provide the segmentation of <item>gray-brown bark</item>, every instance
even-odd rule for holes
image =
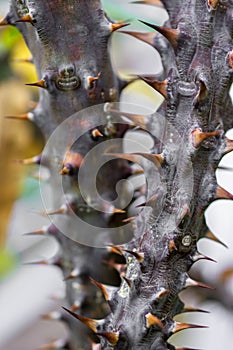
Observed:
[[[115,183],[132,175],[132,170],[127,160],[139,162],[143,166],[148,184],[148,201],[144,209],[137,217],[134,224],[134,238],[129,242],[114,248],[119,254],[120,263],[127,262],[127,268],[122,265],[121,272],[122,281],[120,288],[108,300],[111,312],[103,321],[97,322],[75,315],[100,337],[101,349],[154,349],[158,350],[175,349],[168,341],[171,335],[178,331],[193,326],[174,322],[173,317],[184,310],[184,305],[179,298],[179,292],[189,286],[199,283],[189,279],[188,271],[194,262],[203,257],[197,251],[196,242],[207,233],[203,212],[211,202],[219,198],[233,198],[233,196],[217,185],[215,170],[224,153],[232,150],[232,142],[226,139],[225,133],[232,124],[232,117],[228,115],[232,108],[228,90],[232,82],[233,55],[232,48],[232,17],[233,5],[231,1],[190,0],[186,1],[161,0],[168,12],[169,20],[163,27],[147,24],[158,32],[150,44],[160,51],[164,70],[164,82],[159,82],[152,77],[141,77],[166,98],[160,110],[161,119],[158,123],[156,114],[144,118],[128,115],[134,125],[142,126],[159,139],[159,156],[150,154],[120,155],[122,148],[121,142],[114,150],[117,159],[105,167],[98,179],[97,186],[103,197],[111,202],[115,197]],[[36,85],[42,87],[39,104],[32,113],[34,122],[42,129],[46,142],[60,123],[73,114],[87,107],[110,101],[108,107],[114,121],[119,120],[119,124],[102,123],[99,130],[103,136],[95,136],[91,130],[69,149],[64,162],[61,155],[59,161],[63,162],[64,190],[72,199],[65,204],[93,225],[111,228],[125,218],[123,213],[118,220],[114,215],[98,214],[87,206],[79,192],[74,189],[83,158],[98,144],[113,138],[122,138],[129,127],[112,107],[111,102],[118,101],[120,92],[117,78],[112,68],[108,52],[108,42],[114,27],[105,16],[100,1],[73,0],[68,2],[56,0],[20,1],[12,0],[10,11],[5,20],[9,24],[16,25],[22,33],[32,53],[40,81]],[[79,304],[78,313],[96,319],[107,311],[102,299],[97,299],[97,289],[89,282],[89,276],[106,283],[117,281],[101,264],[101,260],[106,257],[107,250],[88,247],[74,242],[60,232],[55,226],[51,226],[47,233],[56,236],[61,246],[61,255],[59,263],[66,277],[75,269],[78,273],[67,280],[67,295],[70,308],[75,301]],[[90,348],[85,332],[76,319],[66,318],[72,332],[68,347],[74,350]],[[52,177],[58,170],[54,155],[46,154],[46,163],[49,167]],[[85,119],[77,118],[77,124],[70,124],[70,133],[76,128],[82,131]],[[159,1],[142,1],[141,3],[158,5]],[[55,199],[56,204],[63,205],[60,198]],[[69,212],[66,219],[69,230]],[[79,240],[74,231],[72,238]],[[159,123],[161,135],[157,135]],[[96,160],[92,159],[93,169]],[[56,145],[58,150],[60,146],[58,141]],[[86,209],[79,211],[86,205]]]

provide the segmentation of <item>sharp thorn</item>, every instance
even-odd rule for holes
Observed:
[[[112,346],[116,346],[119,340],[119,332],[97,332],[96,334],[99,336],[104,337]]]
[[[110,107],[108,108],[108,112],[113,113],[115,113],[121,116],[125,117],[131,121],[134,125],[139,127],[145,130],[147,129],[147,125],[150,121],[150,117],[146,115],[147,116],[139,115],[138,115],[121,111],[116,109],[112,109],[110,104]]]
[[[209,286],[200,282],[194,280],[190,278],[187,278],[185,286],[185,288],[190,287],[200,287],[212,290],[216,289],[215,288],[211,286]]]
[[[232,151],[233,151],[233,140],[226,138],[224,139],[225,141],[226,146],[224,150],[224,154],[226,154]]]
[[[98,282],[92,278],[90,276],[89,278],[92,284],[99,288],[102,292],[106,301],[109,301],[110,299],[110,297],[107,290],[105,286],[99,282]]]
[[[217,263],[217,261],[207,256],[203,255],[198,252],[193,256],[192,260],[195,262],[199,261],[200,260],[206,260]]]
[[[39,156],[35,156],[31,158],[25,159],[14,160],[17,161],[15,162],[25,165],[30,165],[37,164],[39,165],[41,161],[41,155],[37,155]]]
[[[150,313],[149,313],[145,315],[146,319],[146,327],[149,328],[153,326],[154,325],[158,326],[162,329],[164,326],[160,319],[159,318],[155,316]]]
[[[27,58],[13,58],[11,61],[14,63],[28,63],[33,64],[33,58],[31,57]]]
[[[220,240],[219,240],[209,229],[203,238],[206,238],[214,241],[220,244],[226,248],[228,248],[228,246]]]
[[[156,299],[161,299],[166,295],[171,293],[171,291],[167,289],[163,288],[162,287],[158,293],[157,291],[157,294],[155,296]]]
[[[94,83],[98,81],[101,75],[101,71],[99,74],[98,72],[98,75],[94,77],[95,76],[88,76],[87,79],[87,85],[89,89],[91,89],[95,87],[95,84]]]
[[[178,249],[176,246],[176,245],[174,240],[170,240],[169,243],[169,252],[172,253],[173,251],[177,251]]]
[[[144,253],[143,253],[132,251],[125,249],[124,250],[124,251],[132,255],[136,258],[138,262],[142,263],[144,260]]]
[[[138,20],[142,23],[154,29],[164,36],[170,43],[175,50],[176,48],[178,43],[178,39],[180,32],[178,29],[168,28],[170,27],[159,26],[152,24],[149,23],[141,20]]]
[[[71,308],[72,313],[73,312],[77,311],[80,307],[80,303],[78,301],[74,302],[74,303]]]
[[[64,278],[64,282],[65,281],[69,280],[74,279],[79,276],[79,270],[77,269],[73,269],[70,274],[66,277]]]
[[[140,4],[150,5],[158,7],[163,7],[163,5],[161,1],[162,0],[143,0],[139,1],[132,1],[129,3]]]
[[[34,114],[30,112],[28,113],[23,114],[12,116],[6,116],[3,118],[10,119],[22,120],[26,120],[33,121],[34,119]]]
[[[160,154],[154,154],[139,152],[137,152],[133,154],[141,156],[144,158],[150,161],[157,166],[158,166],[162,165],[164,160],[162,155]]]
[[[175,322],[175,324],[173,330],[173,334],[174,334],[185,329],[194,328],[208,328],[207,326],[203,326],[194,324],[185,323]]]
[[[219,199],[233,199],[233,194],[232,194],[220,186],[218,186],[217,189],[216,193],[216,197],[214,198]]]
[[[64,307],[62,307],[62,308],[74,317],[80,321],[84,324],[95,333],[97,332],[97,328],[102,322],[99,320],[97,320],[85,317],[81,315],[77,314],[70,310]]]
[[[215,11],[215,9],[216,11],[220,3],[220,0],[207,0],[208,5],[210,8],[210,9]]]
[[[197,148],[201,146],[202,142],[208,139],[208,138],[217,136],[221,134],[221,132],[222,131],[218,130],[211,132],[202,132],[202,129],[198,128],[191,132],[192,142],[194,147]]]
[[[107,248],[108,252],[117,254],[123,256],[123,252],[121,247],[114,245],[108,245]]]
[[[38,236],[44,235],[48,233],[48,230],[49,226],[45,226],[40,229],[32,232],[31,232],[23,234],[23,236],[35,236],[33,235]]]
[[[20,22],[25,23],[29,23],[33,25],[34,27],[34,22],[31,16],[29,15],[31,14],[26,14],[26,15],[17,20],[16,19],[16,23],[22,23]]]
[[[61,349],[65,347],[67,343],[67,340],[63,339],[58,339],[60,340],[57,340],[53,342],[46,344],[38,348],[38,350],[46,350]]]
[[[206,313],[210,313],[209,311],[193,307],[188,305],[184,305],[184,310],[183,308],[182,313],[191,312],[195,312]]]
[[[60,172],[61,175],[72,175],[81,167],[83,160],[83,156],[82,158],[81,154],[68,151],[67,151],[65,156],[62,169]]]
[[[104,136],[97,128],[95,129],[91,132],[91,133],[93,137],[94,138],[103,137]]]
[[[124,223],[133,222],[136,218],[136,216],[132,216],[134,217],[130,217],[121,221]]]
[[[146,33],[142,32],[126,31],[122,31],[120,32],[134,37],[135,38],[140,40],[152,46],[153,46],[154,42],[154,40],[157,34],[152,32]]]
[[[120,22],[112,23],[110,24],[110,28],[111,32],[113,32],[124,27],[128,26],[129,24],[130,23],[126,23],[122,21],[118,21]]]
[[[42,319],[47,320],[60,320],[62,318],[62,314],[60,312],[56,311],[53,311],[46,314],[44,314],[40,317],[42,317]]]
[[[0,26],[4,26],[12,24],[11,23],[10,24],[7,18],[8,17],[6,17],[0,20]]]
[[[47,85],[45,81],[45,80],[42,79],[37,82],[31,83],[24,84],[28,86],[29,86],[42,88],[47,89]]]

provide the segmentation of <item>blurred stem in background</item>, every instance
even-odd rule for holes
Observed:
[[[16,120],[5,118],[5,116],[12,116],[25,113],[30,110],[30,101],[31,91],[23,84],[35,77],[35,72],[32,64],[18,62],[13,59],[24,58],[29,56],[28,51],[20,35],[16,29],[12,27],[0,28],[0,164],[1,168],[0,175],[0,270],[0,280],[10,270],[15,266],[16,260],[13,253],[7,252],[6,241],[8,227],[14,203],[22,192],[23,188],[23,179],[27,169],[14,160],[30,157],[37,153],[41,147],[41,141],[34,126],[30,122],[22,120]]]

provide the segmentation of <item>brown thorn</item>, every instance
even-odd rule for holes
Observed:
[[[174,334],[185,329],[194,328],[208,328],[207,326],[203,326],[194,324],[185,323],[175,322],[175,324],[173,330],[173,334]]]
[[[48,344],[46,344],[38,348],[38,350],[45,350],[60,349],[64,347],[66,345],[67,341],[64,339],[61,339],[57,340]]]
[[[112,213],[113,214],[121,214],[126,213],[126,211],[121,209],[115,208],[114,206]]]
[[[130,217],[126,219],[122,220],[122,222],[126,223],[134,221],[136,218],[136,216],[132,216],[134,217]]]
[[[10,119],[25,120],[33,121],[34,117],[33,113],[30,112],[28,113],[18,115],[6,116],[3,118]]]
[[[94,84],[93,83],[99,80],[100,76],[101,76],[101,72],[99,72],[97,76],[93,77],[95,76],[88,76],[87,78],[88,84],[88,88],[90,88],[90,89],[94,87]]]
[[[228,248],[228,246],[220,240],[219,240],[209,229],[203,238],[206,238],[214,241],[222,245],[226,248]]]
[[[99,288],[102,292],[106,301],[109,301],[110,299],[110,297],[105,286],[99,282],[98,282],[92,278],[90,276],[89,278],[92,284]]]
[[[73,312],[77,311],[80,307],[80,303],[78,302],[74,302],[74,303],[71,308],[72,313]]]
[[[225,140],[226,146],[224,150],[224,154],[226,154],[232,151],[233,151],[233,140],[227,138],[223,139]]]
[[[197,308],[187,305],[185,305],[183,311],[182,309],[182,313],[191,312],[198,312],[205,313],[209,313],[211,312],[201,309]]]
[[[179,250],[177,248],[174,240],[170,240],[169,243],[169,251],[170,253],[174,251],[175,251]]]
[[[127,284],[129,288],[132,288],[133,283],[132,280],[131,280],[128,278],[124,276],[124,272],[121,277],[122,277]]]
[[[194,130],[191,133],[193,146],[196,148],[200,147],[203,141],[207,140],[208,138],[217,136],[221,134],[223,132],[219,130],[218,130],[211,132],[202,132],[202,129],[198,128]]]
[[[99,333],[95,333],[99,336],[101,336],[107,339],[108,342],[113,346],[117,345],[117,344],[119,340],[119,332],[97,332]]]
[[[187,278],[185,286],[185,288],[190,287],[200,287],[212,290],[216,289],[215,288],[211,286],[209,286],[200,282],[194,280],[190,278]]]
[[[140,158],[136,155],[133,153],[126,154],[122,153],[105,153],[105,156],[113,156],[118,158],[122,158],[132,162],[139,162]]]
[[[163,165],[162,164],[164,160],[163,157],[161,154],[153,154],[141,152],[137,152],[133,154],[141,156],[144,158],[150,161],[156,165],[157,166]]]
[[[40,317],[42,317],[42,319],[47,320],[60,320],[62,316],[63,315],[59,312],[57,311],[53,311],[46,314],[44,314]]]
[[[170,43],[175,50],[176,48],[178,43],[178,39],[180,32],[178,29],[168,28],[170,27],[159,26],[152,24],[149,23],[141,20],[138,20],[142,23],[154,29],[163,35]]]
[[[214,198],[219,199],[233,199],[233,194],[232,194],[220,186],[218,186],[217,189],[216,193],[216,197]]]
[[[110,27],[111,32],[113,32],[124,27],[129,25],[129,23],[126,23],[122,21],[120,21],[116,23],[112,23],[111,22]]]
[[[115,245],[109,245],[107,248],[108,252],[117,254],[123,256],[122,248]]]
[[[37,235],[35,236],[45,235],[48,231],[48,227],[41,227],[43,228],[32,232],[31,232],[23,234],[24,236]]]
[[[0,26],[4,26],[12,24],[8,22],[7,17],[6,17],[0,20]]]
[[[152,46],[153,46],[154,42],[154,40],[157,34],[152,32],[147,33],[141,32],[121,31],[121,33],[127,34],[134,37],[135,38],[140,40]]]
[[[211,10],[217,10],[218,6],[219,6],[220,0],[207,0],[208,6],[209,6]]]
[[[73,269],[70,274],[66,277],[65,276],[64,281],[70,280],[71,279],[75,279],[78,275],[79,277],[79,273],[78,269]]]
[[[136,252],[125,249],[124,250],[124,251],[132,255],[136,258],[138,262],[142,263],[144,260],[144,253]]]
[[[38,155],[31,158],[23,159],[16,160],[16,162],[24,165],[30,165],[37,164],[39,165],[41,161],[41,155]]]
[[[33,25],[34,27],[34,22],[31,16],[29,15],[31,14],[26,14],[26,15],[17,20],[16,19],[16,23],[21,23],[21,22],[25,23],[29,23]]]
[[[74,317],[80,321],[84,324],[95,333],[97,332],[97,326],[102,322],[97,320],[85,317],[81,315],[75,313],[68,309],[64,307],[62,307],[62,308]]]
[[[107,110],[111,113],[115,113],[124,117],[125,117],[131,121],[134,125],[139,127],[145,130],[147,129],[147,124],[149,123],[150,119],[148,116],[138,115],[137,115],[130,113],[125,112],[115,109],[111,109],[111,107]]]
[[[169,290],[164,288],[160,288],[162,289],[156,294],[156,299],[160,299],[164,297],[164,295],[170,294],[172,292]]]
[[[14,58],[10,60],[14,63],[28,63],[33,64],[33,58],[31,57],[27,58]]]
[[[147,328],[149,328],[153,326],[153,325],[157,325],[158,326],[162,329],[164,328],[164,326],[160,319],[159,318],[155,316],[150,313],[149,313],[145,315],[146,319],[146,324]]]
[[[97,128],[92,131],[92,136],[95,138],[99,137],[103,137],[104,136]]]
[[[28,86],[37,87],[47,89],[47,85],[45,81],[45,80],[42,79],[38,81],[33,83],[28,83],[24,85]]]
[[[198,252],[193,256],[192,260],[195,262],[196,262],[200,260],[206,260],[217,263],[218,262],[214,259],[207,256],[203,255]]]
[[[163,7],[163,5],[161,1],[162,0],[144,0],[140,1],[131,1],[130,3],[138,4],[153,5],[151,6]]]

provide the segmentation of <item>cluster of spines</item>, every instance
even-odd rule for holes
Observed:
[[[198,149],[204,144],[206,148],[210,147],[208,141],[211,140],[210,145],[217,139],[219,152],[217,162],[225,154],[233,150],[233,145],[232,141],[223,136],[223,131],[218,129],[207,131],[203,131],[199,126],[190,131],[189,141],[193,157]],[[119,330],[105,330],[105,321],[97,321],[75,313],[73,307],[70,313],[84,323],[102,339],[106,339],[108,344],[114,347],[124,349],[125,343],[122,346],[120,341],[127,342]],[[181,330],[199,326],[187,324],[181,324],[172,320],[165,322],[155,315],[149,312],[144,315],[144,322],[147,329],[153,327],[167,338],[171,335]],[[144,22],[165,37],[171,45],[174,51],[175,56],[179,58],[180,62],[179,73],[184,69],[180,56],[185,42],[182,30],[176,28],[164,27],[149,24]],[[169,105],[170,92],[173,82],[169,76],[164,81],[159,81],[153,77],[141,76],[142,79],[160,93],[167,100]],[[156,155],[156,154],[135,153],[130,155],[116,154],[117,157],[121,157],[132,162],[138,162],[142,156],[157,165],[163,167],[166,162],[166,153]],[[128,249],[128,245],[121,247],[111,246],[110,251],[122,255],[126,254],[126,261],[130,254],[135,261],[141,265],[145,258],[146,252],[137,250],[134,242],[129,244],[132,250]],[[61,174],[73,175],[80,166],[83,157],[76,153],[68,153],[61,170]],[[160,6],[162,2],[170,15],[170,19],[174,24],[179,9],[182,7],[178,0],[176,7],[171,1],[163,1],[153,0],[151,1],[140,1],[136,3]],[[156,34],[152,33],[143,33],[126,31],[124,32],[144,41],[158,49],[160,43],[155,43]],[[153,132],[149,118],[144,118],[126,113],[123,115],[137,125],[141,125],[149,131]],[[219,186],[214,189],[209,202],[219,198],[233,199],[233,195],[228,192]],[[113,298],[117,299],[116,294],[111,300],[106,288],[104,285],[92,279],[92,283],[99,288],[100,288],[114,313],[116,305]],[[113,265],[119,273],[123,281],[123,287],[126,282],[128,290],[133,288],[133,282],[127,274],[125,267]],[[207,88],[204,82],[200,79],[195,101],[197,106],[205,99],[207,92]],[[215,11],[219,8],[226,10],[225,5],[218,1],[212,1],[208,0],[207,5],[211,11]],[[172,292],[168,289],[163,288],[156,293],[155,299],[159,303],[161,299],[168,297]],[[186,276],[185,281],[182,288],[193,286],[197,286],[206,287],[206,286],[193,280]],[[196,252],[194,247],[190,254],[192,263],[200,259],[211,259]],[[14,22],[18,23],[27,22],[33,25],[35,24],[29,13],[26,13],[19,19]],[[51,227],[36,231],[34,234],[61,234]],[[168,246],[168,250],[170,254],[179,250],[174,239],[170,239]],[[40,164],[40,155],[29,159],[20,161],[24,164]],[[69,209],[66,204],[61,207],[48,214],[50,215],[67,213]],[[95,77],[87,76],[87,85],[90,86],[100,78],[100,73]],[[94,139],[103,137],[103,133],[99,129],[94,129],[91,133]],[[45,78],[35,83],[27,85],[32,85],[47,89]],[[33,120],[33,112],[13,118]],[[61,264],[56,257],[50,261],[39,262],[46,264],[51,263],[61,267]],[[78,276],[75,266],[66,279],[74,278]],[[186,234],[182,239],[182,245],[187,247],[190,236]],[[203,236],[214,240],[218,240],[213,234],[208,231]],[[144,204],[153,206],[157,198],[153,197]],[[50,344],[50,348],[61,348],[61,342]],[[191,215],[188,207],[181,216],[181,222],[186,215]],[[230,50],[228,56],[229,64],[229,68],[232,68],[231,55]],[[112,30],[118,29],[122,24],[111,25]],[[7,18],[2,21],[2,25],[9,24],[9,20]],[[183,308],[183,311],[201,311],[188,308]],[[64,79],[73,77],[64,72]],[[65,343],[62,346],[68,349],[70,346]],[[92,349],[101,347],[96,344]],[[103,341],[101,346],[108,346]],[[193,88],[187,84],[186,88]],[[113,214],[118,212],[117,207]],[[163,62],[166,69],[167,63]],[[64,81],[64,87],[68,81]],[[78,82],[72,81],[72,85]],[[205,1],[196,1],[202,3]]]

